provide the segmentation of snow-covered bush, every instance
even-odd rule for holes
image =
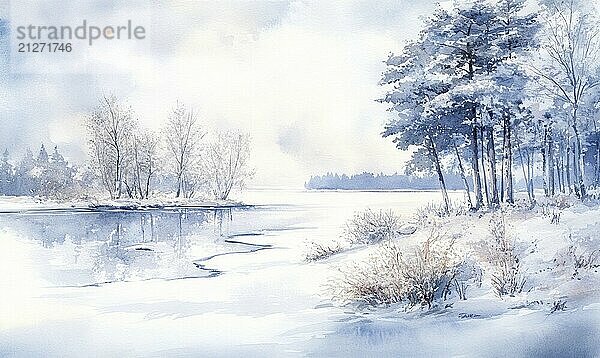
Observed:
[[[451,209],[447,213],[443,203],[439,202],[432,202],[420,207],[415,210],[414,218],[416,222],[423,226],[434,223],[437,219],[445,217],[454,216],[458,216],[465,215],[469,210],[467,206],[463,203],[456,204],[452,204],[449,209]]]
[[[544,196],[537,199],[537,204],[539,207],[554,208],[562,210],[562,209],[566,209],[576,204],[579,200],[576,196],[572,195],[562,194],[558,194],[549,198]]]
[[[575,275],[581,270],[589,270],[596,267],[600,266],[600,249],[593,250],[589,251],[588,250],[584,250],[577,246],[571,245],[569,248],[568,252],[572,258],[575,271]]]
[[[398,285],[399,279],[395,275],[398,271],[388,270],[385,267],[389,258],[372,256],[367,262],[356,262],[349,265],[340,271],[340,275],[331,281],[329,287],[332,293],[333,299],[345,304],[355,302],[371,306],[375,306],[386,305],[399,302],[403,299],[403,294],[402,287]]]
[[[399,216],[395,215],[393,211],[387,210],[374,211],[368,208],[367,210],[355,213],[353,217],[347,222],[344,235],[351,244],[370,244],[379,242],[383,240],[395,237],[401,227],[401,220]]]
[[[430,222],[432,218],[437,218],[444,217],[448,215],[445,210],[443,203],[429,203],[425,205],[417,208],[414,215],[415,221],[421,224],[425,224]]]
[[[412,255],[401,255],[398,250],[397,246],[389,245],[387,249],[397,258],[397,268],[399,275],[403,280],[403,285],[405,296],[411,305],[415,305],[419,304],[431,308],[434,301],[441,298],[446,299],[451,286],[459,271],[460,265],[453,250],[454,240],[445,245],[439,243],[439,237],[433,236],[415,249]]]
[[[577,276],[583,271],[588,271],[592,269],[600,267],[600,250],[598,247],[598,241],[591,237],[590,236],[582,237],[575,239],[571,236],[569,236],[570,245],[558,252],[554,260],[558,267],[559,266],[569,268],[572,272],[572,276],[573,278]]]
[[[512,296],[523,291],[526,280],[523,274],[521,264],[521,258],[515,244],[515,240],[511,239],[506,232],[506,226],[503,215],[495,216],[491,219],[489,228],[490,232],[490,238],[482,243],[479,248],[484,259],[491,267],[491,280],[492,286],[496,294],[500,297],[507,295]]]
[[[552,303],[552,307],[550,308],[550,312],[551,314],[559,311],[565,311],[567,307],[566,304],[568,303],[564,300],[562,299],[558,299],[560,300],[557,300]]]
[[[479,288],[482,283],[483,272],[478,262],[472,258],[467,258],[461,262],[454,277],[448,294],[452,294],[452,288],[458,296],[459,299],[463,300],[467,300],[467,292],[468,288],[474,285]]]
[[[544,218],[549,218],[551,224],[559,225],[561,216],[561,211],[555,207],[552,207],[546,204],[544,204],[539,206],[538,211]]]
[[[357,302],[374,306],[405,302],[411,307],[417,305],[430,308],[439,300],[448,298],[452,293],[452,287],[461,299],[465,299],[465,293],[468,282],[473,279],[475,270],[459,257],[454,249],[454,240],[445,239],[433,232],[428,239],[409,252],[405,252],[395,243],[389,240],[382,243],[377,252],[370,256],[366,262],[356,263],[341,271],[340,277],[331,284],[335,299],[344,303]]]
[[[322,260],[330,257],[342,251],[343,247],[340,242],[322,243],[312,241],[308,243],[306,250],[304,254],[305,255],[304,259],[308,262],[312,262]]]
[[[525,197],[515,198],[514,203],[502,203],[501,205],[502,211],[509,212],[529,212],[534,208],[537,203],[536,201]]]

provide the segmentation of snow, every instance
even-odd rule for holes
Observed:
[[[5,213],[32,211],[65,210],[140,210],[163,209],[190,208],[207,208],[232,207],[245,206],[240,202],[229,200],[212,200],[190,199],[166,197],[140,200],[141,199],[96,199],[62,200],[48,199],[40,197],[14,196],[0,196],[0,212]]]
[[[166,228],[155,232],[159,240],[144,239],[134,225],[141,219],[123,216],[118,220],[89,213],[57,216],[4,214],[0,220],[0,356],[222,356],[513,356],[599,356],[600,316],[599,276],[595,271],[583,272],[574,280],[569,272],[549,266],[558,251],[569,245],[569,236],[598,235],[600,208],[581,204],[562,210],[560,224],[554,225],[540,213],[515,210],[506,213],[509,230],[528,250],[523,263],[531,283],[529,292],[499,300],[485,284],[468,292],[466,301],[452,301],[452,307],[404,312],[401,306],[360,310],[331,302],[326,286],[342,265],[367,256],[375,247],[362,246],[313,264],[302,261],[307,240],[326,242],[339,238],[346,220],[358,209],[393,209],[408,220],[416,207],[439,199],[438,192],[316,192],[281,190],[257,190],[244,193],[243,202],[258,204],[252,209],[233,209],[231,222],[218,222],[189,216],[189,224],[173,228],[173,216],[154,216],[154,225]],[[445,230],[462,233],[461,248],[486,237],[490,213],[442,219]],[[122,250],[113,255],[109,241],[116,240],[115,232],[94,225],[114,227],[118,221]],[[415,234],[402,236],[400,244],[407,247],[425,237],[421,228]],[[557,298],[566,299],[566,310],[550,314],[550,304]],[[211,277],[191,263],[213,256],[201,263],[220,273]],[[167,232],[183,231],[183,240],[168,236]],[[463,193],[451,192],[452,200],[460,200]],[[234,243],[226,243],[217,228]]]

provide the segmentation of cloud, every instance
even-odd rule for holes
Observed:
[[[13,76],[12,83],[16,85],[10,110],[12,128],[0,132],[0,140],[16,132],[15,123],[32,130],[30,134],[13,136],[14,147],[42,139],[65,143],[81,143],[82,133],[75,129],[63,132],[56,129],[82,120],[102,91],[112,91],[130,103],[143,123],[155,129],[160,127],[178,99],[198,108],[207,128],[235,127],[250,133],[253,139],[252,163],[256,170],[255,185],[301,185],[309,175],[328,171],[353,172],[366,170],[392,172],[401,170],[406,154],[399,153],[390,142],[379,137],[388,115],[384,106],[373,101],[383,93],[377,85],[388,52],[401,50],[403,42],[418,32],[419,16],[431,11],[433,3],[388,1],[375,4],[367,2],[163,2],[152,6],[138,3],[142,21],[148,21],[148,43],[136,47],[127,42],[93,45],[66,73]],[[63,19],[76,19],[77,11],[94,12],[94,21],[102,21],[100,14],[110,14],[115,20],[136,12],[131,6],[114,3],[98,9],[64,9]],[[70,144],[69,154],[82,161],[83,151]],[[61,69],[69,59],[54,59],[47,66]],[[44,124],[35,113],[48,117]]]

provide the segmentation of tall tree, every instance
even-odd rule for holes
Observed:
[[[541,65],[533,67],[534,73],[540,78],[539,82],[549,95],[567,105],[569,109],[570,128],[574,139],[573,148],[573,168],[575,193],[580,197],[586,196],[583,136],[582,130],[584,126],[580,113],[582,106],[589,95],[600,83],[600,65],[599,61],[600,49],[600,28],[597,24],[598,19],[593,9],[582,2],[571,0],[562,1],[558,0],[546,1],[546,24],[543,39],[544,58]]]
[[[445,212],[449,211],[450,203],[440,160],[440,145],[450,143],[441,141],[442,137],[441,129],[444,123],[440,120],[440,113],[430,106],[432,99],[447,91],[448,87],[445,83],[431,76],[430,59],[431,54],[427,49],[427,35],[424,31],[419,41],[406,46],[403,53],[398,56],[390,56],[387,61],[388,68],[380,82],[383,85],[392,85],[393,89],[379,101],[391,104],[389,110],[398,114],[388,122],[382,135],[386,137],[392,136],[398,149],[406,150],[413,146],[419,146],[421,151],[416,151],[407,167],[416,166],[421,171],[425,168],[424,163],[429,163],[429,167],[437,174],[444,201]]]
[[[523,13],[524,0],[503,0],[493,3],[482,0],[467,1],[457,0],[450,4],[440,5],[435,13],[427,20],[418,40],[406,46],[402,55],[390,58],[387,63],[388,71],[384,74],[383,85],[395,84],[394,90],[383,100],[393,104],[392,110],[398,112],[402,120],[387,126],[385,134],[412,133],[408,136],[399,136],[397,140],[408,145],[423,145],[430,137],[429,148],[437,148],[432,153],[431,158],[444,154],[461,155],[459,147],[471,148],[464,157],[470,159],[475,198],[473,206],[476,210],[484,205],[484,200],[489,205],[498,205],[500,197],[512,203],[512,170],[513,130],[516,124],[515,116],[524,102],[527,77],[517,60],[535,47],[537,26],[534,15]],[[497,153],[497,132],[502,134],[501,182],[498,186]],[[420,142],[416,132],[425,140]],[[499,195],[499,186],[505,194]]]
[[[217,132],[207,146],[206,155],[202,164],[202,171],[210,192],[215,199],[226,200],[234,188],[243,188],[246,182],[253,174],[248,162],[250,151],[250,136],[238,132],[228,131],[228,132]]]
[[[130,141],[135,125],[131,108],[121,104],[115,96],[102,96],[99,104],[88,118],[87,126],[93,167],[102,184],[112,199],[121,197],[123,190],[123,185],[130,153],[129,154]]]
[[[133,136],[131,144],[131,158],[128,178],[125,184],[129,196],[141,199],[148,199],[151,191],[151,183],[155,176],[159,166],[158,161],[159,137],[149,130],[142,128],[138,128]]]
[[[165,138],[168,151],[174,165],[173,169],[176,177],[176,197],[184,196],[189,197],[192,192],[194,169],[199,163],[202,140],[205,135],[200,126],[197,112],[189,108],[179,102],[170,114],[166,125],[163,131]]]
[[[8,149],[5,149],[3,153],[2,158],[0,164],[0,194],[7,195],[14,195],[14,176],[13,167],[9,160],[9,154]]]

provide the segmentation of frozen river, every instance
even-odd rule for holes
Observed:
[[[281,248],[294,246],[304,239],[338,236],[345,222],[355,210],[367,208],[389,208],[409,216],[415,205],[437,200],[438,192],[328,192],[255,190],[244,193],[244,202],[255,205],[250,208],[216,209],[183,209],[130,211],[114,210],[97,212],[61,210],[34,211],[0,215],[0,229],[24,240],[39,244],[42,256],[36,265],[42,278],[57,286],[72,286],[156,278],[171,279],[220,275],[224,271],[209,261],[220,256],[245,254],[273,248],[275,242]]]

